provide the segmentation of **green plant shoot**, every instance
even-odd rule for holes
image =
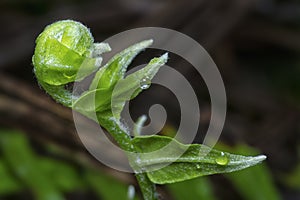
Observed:
[[[159,199],[154,184],[162,184],[173,183],[211,174],[224,173],[240,170],[258,164],[266,158],[263,154],[257,157],[236,155],[215,150],[200,144],[184,145],[170,137],[162,136],[138,136],[140,131],[138,127],[143,125],[144,117],[138,124],[133,139],[120,121],[121,113],[126,102],[134,98],[141,92],[149,87],[153,78],[158,71],[168,60],[168,53],[153,59],[146,66],[130,75],[125,76],[127,68],[138,53],[150,46],[153,42],[151,39],[139,42],[129,47],[115,55],[105,64],[101,67],[101,54],[111,50],[108,43],[95,43],[89,29],[80,23],[72,20],[62,20],[54,23],[46,27],[36,40],[36,46],[33,58],[34,72],[39,83],[49,95],[58,102],[79,112],[95,121],[109,132],[120,147],[128,152],[136,153],[141,156],[136,157],[128,154],[130,164],[134,170],[143,195],[144,200],[154,200]],[[81,80],[96,72],[88,90],[79,95],[74,95],[65,86],[70,83]],[[172,148],[165,148],[172,141]],[[181,156],[177,157],[178,150],[182,152]],[[96,112],[96,118],[92,114]],[[164,148],[163,153],[159,150]]]

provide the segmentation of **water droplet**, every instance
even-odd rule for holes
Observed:
[[[229,161],[228,157],[223,153],[225,152],[221,152],[221,155],[216,158],[215,161],[218,165],[227,165]]]
[[[139,164],[141,164],[141,160],[140,157],[137,157],[136,159],[136,163]]]
[[[151,84],[151,80],[147,77],[146,77],[142,79],[141,78],[140,84],[140,88],[144,90],[149,88]]]

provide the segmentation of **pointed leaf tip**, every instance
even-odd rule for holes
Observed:
[[[169,57],[168,54],[170,53],[167,52],[165,53],[164,53],[161,57],[165,63],[166,63]]]

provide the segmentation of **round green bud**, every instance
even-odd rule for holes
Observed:
[[[93,58],[94,41],[93,37],[88,28],[78,22],[71,20],[62,20],[64,21],[59,21],[47,26],[44,30],[38,37],[36,40],[36,46],[33,58],[32,59],[34,67],[34,71],[38,80],[46,83],[50,85],[63,85],[78,80],[82,79],[96,70],[100,66],[102,58],[98,57]]]

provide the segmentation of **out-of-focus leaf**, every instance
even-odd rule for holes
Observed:
[[[70,165],[64,163],[64,162],[46,158],[41,158],[38,162],[39,166],[44,170],[48,177],[50,177],[56,186],[59,190],[65,192],[69,192],[83,188],[83,185],[78,174],[74,168]]]
[[[232,183],[238,191],[243,197],[244,199],[249,200],[264,200],[268,199],[277,200],[281,199],[272,179],[270,172],[267,166],[263,163],[264,164],[259,165],[240,171],[225,175]],[[232,149],[227,151],[232,151],[236,153],[253,155],[258,153],[258,152],[244,145],[240,145]],[[224,146],[223,149],[228,150]]]
[[[19,181],[10,173],[5,164],[6,163],[1,160],[0,161],[0,195],[5,195],[20,191],[22,188],[22,187]]]
[[[29,144],[24,135],[16,131],[0,130],[0,148],[3,150],[4,158],[7,162],[16,175],[26,186],[32,190],[37,199],[44,200],[60,200],[64,199],[63,196],[57,189],[52,181],[52,179],[46,175],[45,171],[40,167],[39,167],[37,158],[32,151]]]
[[[128,186],[108,176],[92,170],[88,170],[85,174],[85,178],[87,182],[91,187],[96,194],[102,199],[107,200],[127,199],[128,187]],[[137,200],[137,197],[133,199]]]
[[[138,168],[146,170],[148,176],[152,182],[159,184],[173,183],[211,174],[224,173],[231,172],[243,169],[257,164],[264,160],[266,157],[262,155],[253,157],[251,156],[241,156],[215,150],[203,145],[198,144],[186,145],[179,143],[174,139],[167,137],[154,135],[156,136],[141,136],[133,138],[133,143],[141,153],[135,160]]]
[[[300,162],[295,169],[290,173],[286,176],[284,178],[284,182],[291,188],[300,190]]]
[[[160,132],[160,134],[166,136],[174,138],[175,137],[177,133],[177,129],[173,126],[169,124],[166,124]]]
[[[175,183],[167,185],[168,188],[171,192],[175,200],[181,200],[185,199],[192,200],[214,200],[216,199],[213,193],[213,189],[211,184],[208,178],[204,177],[194,179],[181,182]]]

